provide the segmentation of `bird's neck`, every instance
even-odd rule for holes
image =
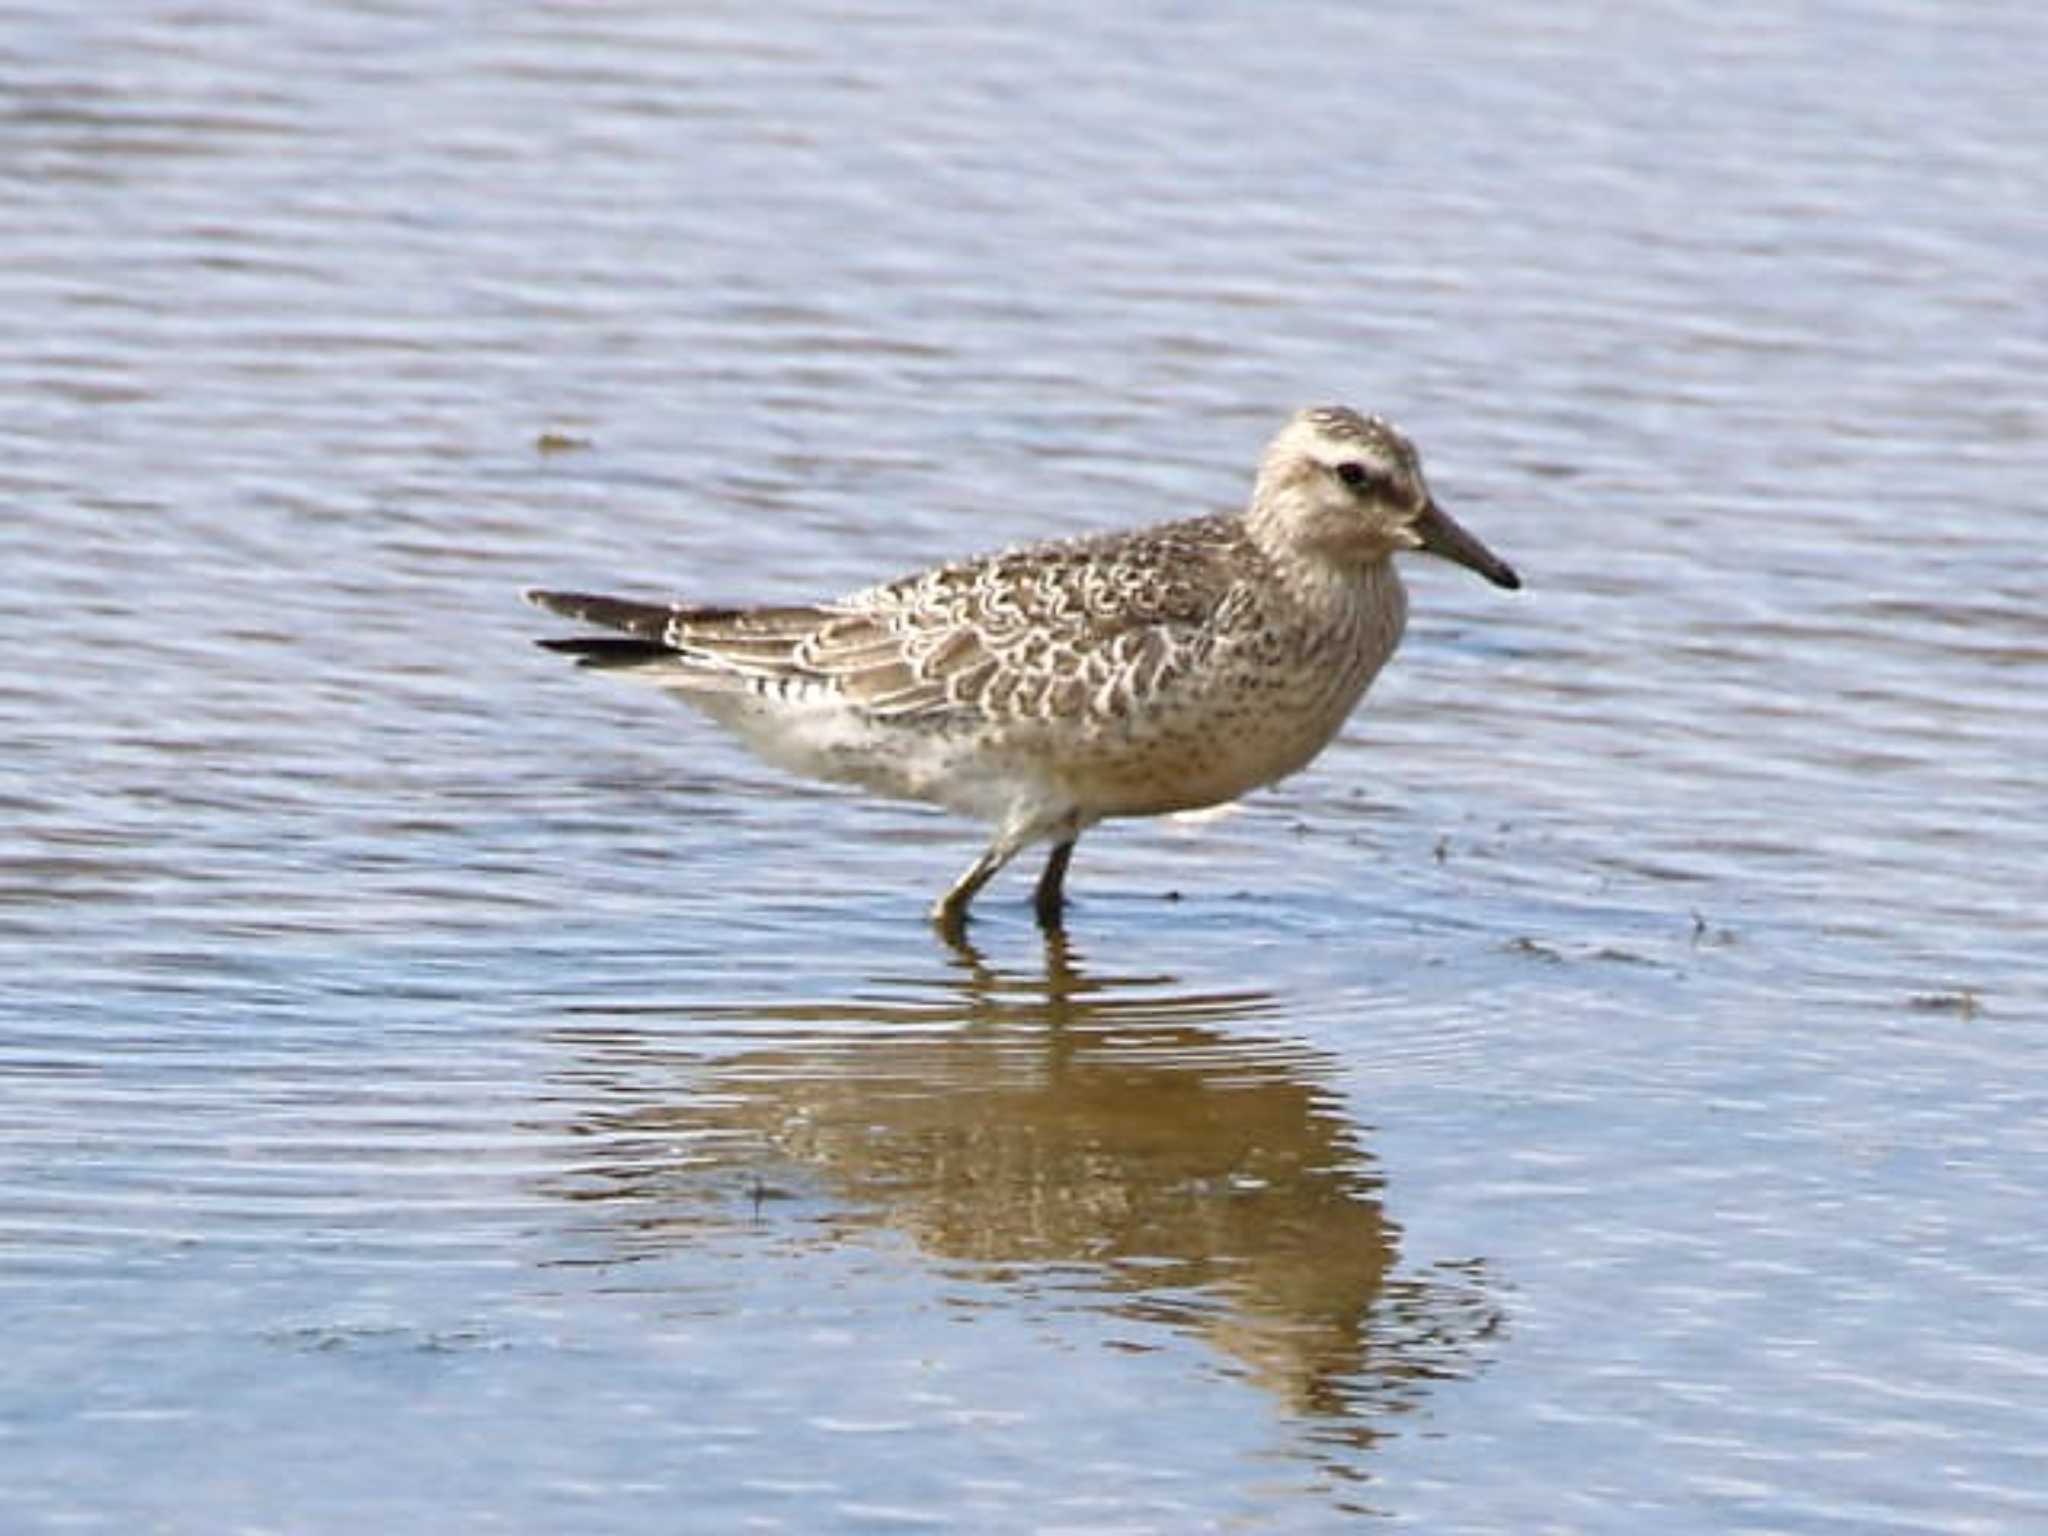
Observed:
[[[1407,595],[1390,551],[1364,555],[1354,550],[1331,551],[1293,539],[1262,539],[1258,527],[1248,519],[1247,526],[1252,539],[1286,590],[1305,606],[1327,609],[1349,608],[1356,605],[1394,607],[1405,613]]]

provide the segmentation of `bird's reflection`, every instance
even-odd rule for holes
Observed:
[[[566,1196],[603,1203],[620,1259],[757,1224],[805,1242],[837,1242],[878,1227],[909,1235],[924,1252],[993,1282],[1074,1297],[1133,1321],[1162,1324],[1206,1340],[1226,1368],[1257,1382],[1290,1411],[1366,1439],[1377,1414],[1409,1404],[1429,1380],[1470,1373],[1496,1318],[1479,1265],[1396,1271],[1397,1228],[1383,1214],[1379,1171],[1325,1081],[1335,1064],[1319,1052],[1258,1028],[1279,1007],[1261,990],[1189,992],[1168,976],[1090,976],[1060,934],[1048,934],[1043,972],[1002,971],[962,945],[939,976],[879,977],[851,1001],[607,1011],[564,1031],[576,1050],[578,1095],[593,1157],[560,1187]]]

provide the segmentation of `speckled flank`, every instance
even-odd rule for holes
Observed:
[[[1407,601],[1391,555],[1419,548],[1449,555],[1505,587],[1519,584],[1511,571],[1435,507],[1411,444],[1389,424],[1339,406],[1298,413],[1268,447],[1247,511],[1022,548],[945,565],[814,606],[712,609],[552,591],[528,594],[542,607],[625,635],[541,642],[682,694],[775,763],[803,773],[935,803],[995,822],[996,841],[933,912],[955,932],[975,891],[1018,850],[1049,837],[1062,850],[1095,821],[1201,807],[1231,799],[1302,768],[1330,741],[1400,641]],[[1039,915],[1052,922],[1061,906],[1062,853],[1039,885]]]

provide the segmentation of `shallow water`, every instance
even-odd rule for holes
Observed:
[[[2048,1525],[2048,1044],[2040,940],[2048,893],[2048,630],[2037,579],[2048,440],[2041,19],[2031,7],[1738,9],[1681,2],[1638,9],[1050,8],[972,22],[920,8],[535,6],[479,26],[376,5],[0,7],[0,646],[0,1513],[8,1530],[1319,1530],[1364,1512],[1434,1531],[2015,1531]],[[1230,503],[1286,410],[1331,397],[1390,412],[1419,439],[1440,498],[1526,575],[1519,595],[1418,564],[1410,639],[1364,710],[1311,772],[1218,818],[1103,828],[1081,846],[1068,943],[1042,943],[1015,874],[985,895],[969,953],[935,943],[921,908],[975,851],[974,828],[775,779],[685,711],[562,669],[513,595],[530,582],[749,598],[828,594],[952,553]]]

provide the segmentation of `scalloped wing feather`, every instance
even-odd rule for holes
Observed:
[[[1092,702],[1106,715],[1121,716],[1175,681],[1202,658],[1213,640],[1207,620],[1230,599],[1251,553],[1231,521],[1206,519],[1133,533],[1026,547],[977,561],[961,562],[855,594],[843,604],[867,626],[822,632],[802,662],[837,679],[847,699],[882,718],[943,718],[957,713],[1001,721],[1077,713]]]

